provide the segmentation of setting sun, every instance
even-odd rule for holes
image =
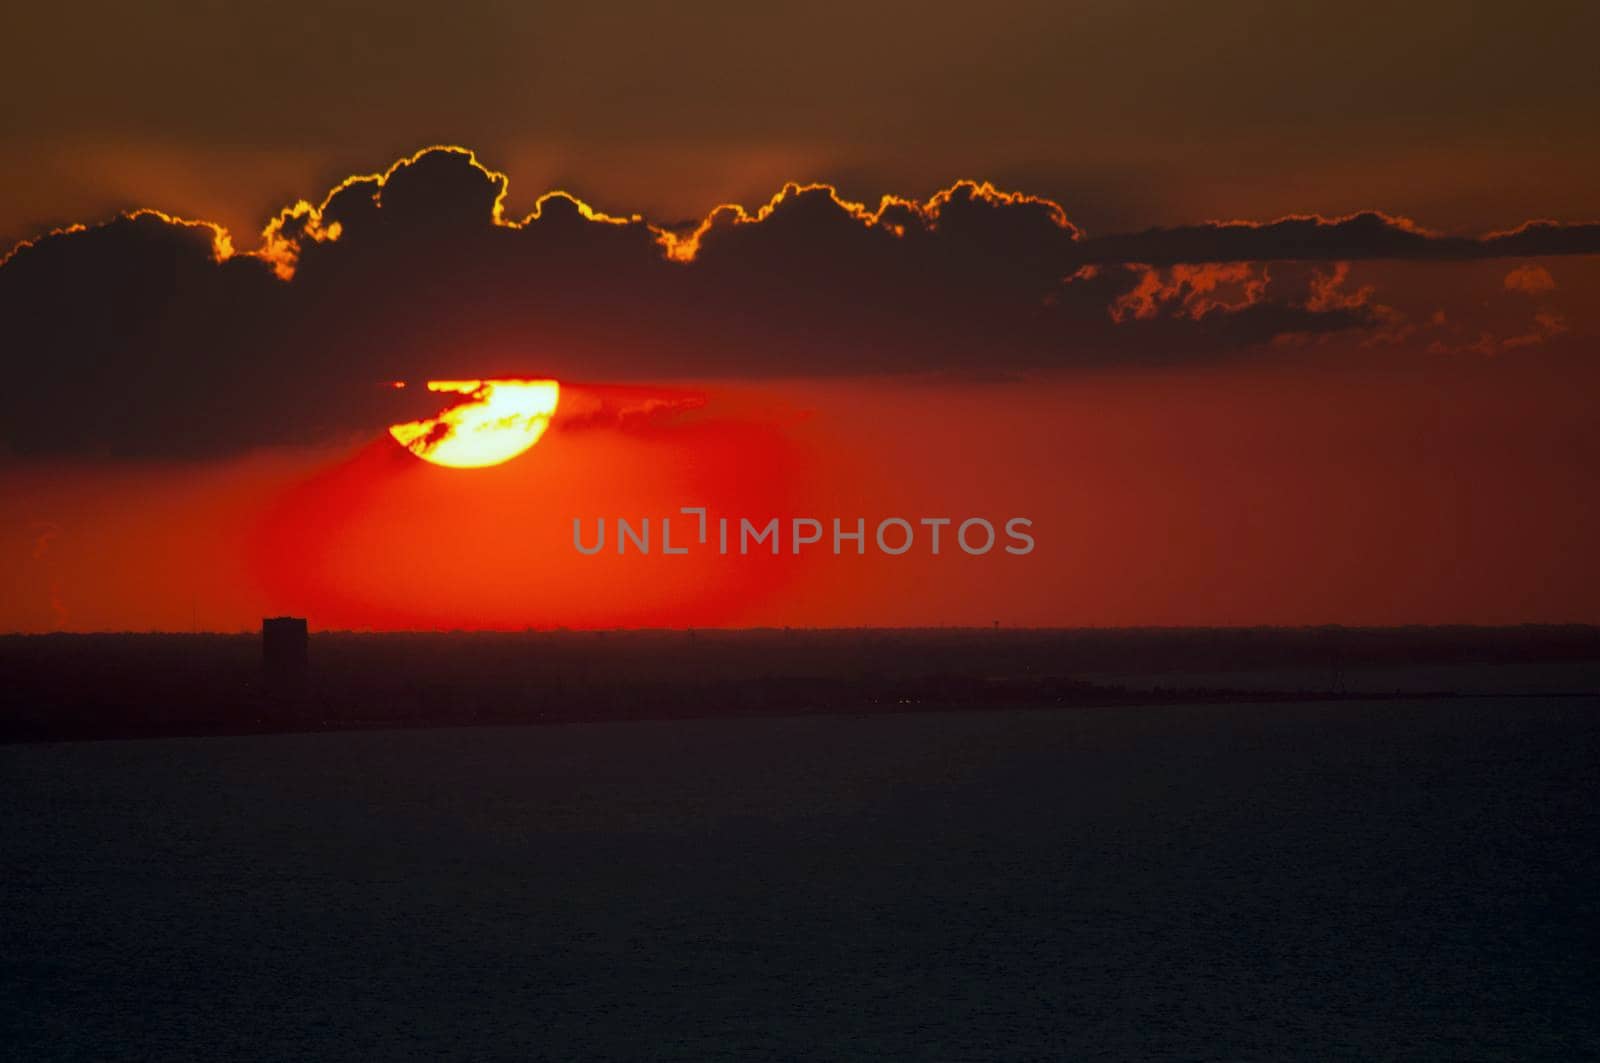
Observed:
[[[559,384],[552,380],[468,380],[460,381],[431,381],[426,385],[430,391],[464,396],[463,400],[443,411],[435,418],[392,425],[389,430],[392,437],[417,456],[433,464],[454,468],[477,468],[501,464],[525,452],[537,442],[546,429],[559,401]]]

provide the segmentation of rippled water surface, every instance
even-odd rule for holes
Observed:
[[[0,748],[0,1058],[16,1060],[658,1058],[710,1061],[781,1058],[1582,1059],[1600,1054],[1600,1023],[1587,993],[1597,921],[1597,701],[1523,698],[844,717],[22,745]]]

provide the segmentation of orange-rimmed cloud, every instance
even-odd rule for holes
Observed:
[[[464,149],[437,146],[339,183],[318,201],[301,200],[269,221],[257,248],[240,252],[222,227],[146,211],[46,236],[16,249],[0,269],[0,317],[8,331],[2,444],[22,453],[196,454],[357,434],[438,412],[418,408],[415,394],[375,385],[394,379],[578,379],[604,382],[930,372],[980,374],[1123,364],[1176,364],[1267,348],[1274,339],[1394,326],[1364,290],[1345,291],[1346,262],[1386,256],[1410,259],[1488,256],[1498,244],[1431,233],[1409,221],[1371,213],[1330,220],[1308,215],[1266,223],[1229,222],[1111,237],[1085,236],[1059,202],[962,180],[922,201],[886,195],[871,209],[825,184],[789,184],[755,211],[724,204],[693,225],[661,226],[635,214],[608,214],[561,190],[544,194],[524,217],[506,215],[507,178]],[[1286,261],[1325,263],[1332,272],[1285,281],[1266,265]],[[1503,236],[1523,244],[1552,234],[1547,226]]]
[[[790,182],[753,211],[735,203],[717,203],[699,222],[674,226],[651,222],[636,212],[618,216],[598,209],[572,193],[557,189],[545,192],[522,218],[507,217],[504,208],[510,176],[483,163],[471,149],[453,145],[431,145],[397,161],[382,171],[349,176],[336,184],[316,203],[302,199],[276,213],[260,233],[258,247],[239,253],[264,260],[284,279],[290,278],[304,244],[338,240],[343,224],[329,217],[330,206],[341,196],[365,196],[379,202],[395,175],[432,160],[454,157],[481,175],[494,191],[485,216],[492,225],[518,231],[539,220],[548,200],[561,201],[589,223],[641,227],[650,233],[666,258],[685,263],[694,261],[706,236],[719,228],[759,225],[770,220],[786,202],[810,195],[824,196],[840,213],[868,228],[879,228],[902,237],[912,225],[934,229],[953,202],[966,201],[993,206],[1034,208],[1076,243],[1076,263],[1139,263],[1157,265],[1296,260],[1355,260],[1371,258],[1473,258],[1600,253],[1600,222],[1569,223],[1537,218],[1514,228],[1471,237],[1445,234],[1427,228],[1410,218],[1373,209],[1335,216],[1299,212],[1264,221],[1232,219],[1090,237],[1070,221],[1065,206],[1045,197],[998,189],[992,182],[961,178],[922,201],[885,193],[875,208],[846,198],[832,184]],[[147,215],[212,231],[218,260],[235,255],[233,234],[217,223],[179,218],[149,207],[119,214],[121,220]],[[75,223],[13,246],[0,263],[42,240],[82,232],[91,226]]]
[[[12,258],[44,243],[61,238],[84,234],[108,224],[125,223],[137,223],[144,219],[153,220],[163,225],[209,234],[212,260],[220,263],[233,257],[236,253],[231,232],[218,223],[184,218],[152,208],[139,208],[119,214],[114,221],[97,225],[77,223],[52,229],[38,236],[18,242],[0,258],[0,267],[4,267]]]
[[[459,157],[496,189],[487,214],[491,224],[508,229],[523,229],[541,218],[546,202],[560,200],[586,221],[606,225],[641,226],[649,232],[668,260],[685,263],[694,261],[706,236],[719,228],[762,224],[772,218],[786,202],[805,196],[824,196],[840,213],[868,228],[880,228],[902,237],[911,224],[933,229],[954,201],[965,200],[993,206],[1038,208],[1056,227],[1076,239],[1080,234],[1060,204],[1043,197],[999,189],[990,182],[961,179],[922,202],[891,194],[882,196],[876,208],[844,198],[834,185],[819,183],[788,183],[753,212],[736,203],[718,203],[697,223],[677,227],[651,223],[640,214],[614,215],[601,211],[569,192],[551,189],[540,196],[531,212],[518,219],[505,216],[504,203],[509,186],[509,175],[484,165],[470,149],[437,144],[398,161],[383,172],[351,176],[336,184],[317,205],[303,199],[279,212],[262,231],[259,255],[271,263],[281,278],[290,278],[303,243],[338,240],[343,225],[327,216],[338,196],[354,193],[380,201],[389,182],[406,169],[443,156]]]

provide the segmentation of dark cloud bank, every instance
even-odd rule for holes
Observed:
[[[435,149],[398,165],[385,176],[347,181],[319,208],[284,212],[263,251],[234,253],[215,228],[146,212],[20,246],[0,267],[0,317],[6,385],[0,446],[18,454],[191,456],[322,438],[414,415],[411,394],[378,386],[390,379],[544,375],[577,380],[653,380],[945,371],[984,372],[1213,358],[1286,336],[1375,327],[1381,314],[1359,294],[1330,297],[1327,263],[1366,258],[1450,259],[1600,252],[1600,227],[1541,223],[1476,239],[1441,237],[1373,212],[1342,219],[1292,218],[1266,224],[1220,223],[1086,239],[1054,204],[964,183],[924,205],[890,201],[874,212],[840,202],[828,188],[790,189],[757,218],[721,209],[702,226],[667,232],[640,219],[603,219],[563,194],[544,198],[536,215],[516,222],[498,214],[505,181],[461,151]]]

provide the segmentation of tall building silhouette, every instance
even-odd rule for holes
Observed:
[[[262,619],[262,653],[264,685],[268,694],[275,697],[297,697],[305,693],[308,670],[308,626],[305,618],[283,616]]]

